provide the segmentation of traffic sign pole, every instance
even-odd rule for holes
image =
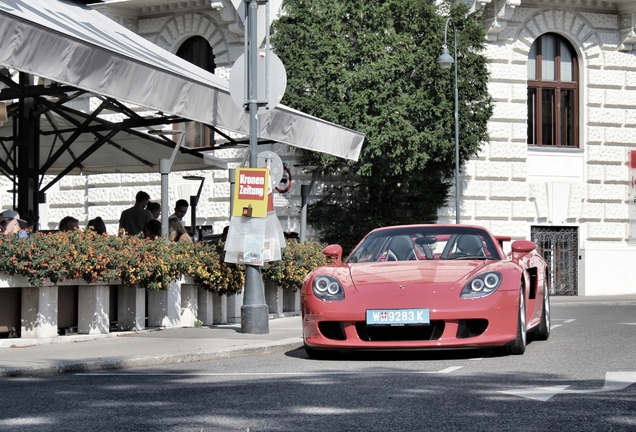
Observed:
[[[245,0],[246,22],[247,22],[249,42],[246,55],[248,66],[249,94],[250,168],[257,168],[257,158],[258,124],[257,120],[258,104],[258,94],[257,90],[258,78],[256,69],[258,57],[257,16],[258,0]],[[260,334],[269,334],[269,310],[265,300],[263,281],[260,266],[246,265],[244,298],[241,310],[241,329],[243,333]]]

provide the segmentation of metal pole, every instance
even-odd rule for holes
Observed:
[[[182,135],[172,151],[170,159],[159,159],[159,169],[161,176],[161,234],[163,239],[168,243],[169,226],[169,176],[175,159],[185,137],[182,131],[152,131],[152,135],[159,135],[163,136],[168,133],[177,134],[177,133]]]
[[[191,224],[192,238],[195,242],[199,240],[199,237],[197,227],[197,222],[196,209],[198,202],[198,197],[196,196],[190,196],[190,202],[191,220]]]
[[[241,308],[241,328],[243,333],[262,334],[269,334],[269,309],[266,303],[260,266],[246,265],[245,286],[243,304]],[[250,168],[258,168],[257,159],[258,125],[257,121],[258,99],[257,85],[258,79],[256,68],[258,57],[257,36],[257,12],[258,4],[257,0],[244,0],[249,2],[249,6],[245,8],[247,16],[249,43],[248,47],[249,51],[246,56],[248,64],[249,98],[250,158]]]
[[[301,206],[300,241],[301,243],[306,241],[306,229],[307,209],[308,197],[309,197],[312,185],[301,185]]]
[[[455,195],[456,217],[456,224],[460,224],[460,216],[461,212],[460,203],[460,184],[459,133],[459,115],[458,110],[459,106],[458,99],[458,72],[457,65],[458,61],[457,54],[457,37],[455,24],[451,17],[448,17],[445,23],[444,36],[444,42],[442,54],[438,59],[438,62],[442,68],[450,68],[450,63],[454,63],[454,110],[455,132]],[[447,48],[447,33],[449,23],[451,23],[453,27],[454,47],[454,57],[450,58]]]
[[[236,169],[235,168],[230,168],[229,170],[230,192],[230,210],[229,215],[231,219],[233,211],[234,193],[236,171]]]
[[[167,243],[169,230],[168,224],[169,220],[169,175],[172,165],[172,161],[169,159],[160,159],[159,163],[161,178],[161,236]]]
[[[455,109],[454,113],[455,125],[455,190],[456,218],[456,224],[460,224],[460,215],[461,211],[460,204],[460,168],[459,145],[459,125],[458,102],[458,78],[457,65],[458,61],[457,52],[457,46],[456,29],[453,21],[449,18],[453,25],[454,39],[454,87]]]

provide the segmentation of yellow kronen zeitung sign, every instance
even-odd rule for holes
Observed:
[[[244,216],[248,215],[252,217],[260,217],[265,218],[267,214],[267,210],[269,181],[269,170],[266,168],[240,168],[236,170],[233,209],[232,216]]]

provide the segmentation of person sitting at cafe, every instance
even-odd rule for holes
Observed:
[[[175,243],[179,241],[183,241],[193,243],[192,239],[186,231],[179,219],[175,218],[169,218],[169,233],[168,237],[169,241]]]
[[[161,237],[161,222],[155,219],[151,219],[144,224],[143,231],[144,237],[149,240],[154,240]]]
[[[60,221],[59,226],[59,231],[62,232],[66,232],[75,231],[73,230],[79,229],[79,220],[71,216],[66,216]]]
[[[0,213],[0,235],[11,235],[18,234],[21,229],[25,229],[27,227],[27,223],[25,220],[21,219],[18,212],[13,210],[5,210]]]
[[[150,211],[151,214],[154,219],[159,219],[159,218],[161,211],[161,207],[160,203],[156,202],[148,202],[147,207],[146,205],[146,210]]]
[[[99,234],[103,234],[107,232],[106,226],[102,218],[98,216],[96,218],[89,220],[88,225],[87,223],[87,228],[92,228],[95,232]]]
[[[174,213],[168,217],[171,219],[176,218],[185,228],[185,223],[184,219],[183,219],[188,210],[189,205],[187,201],[183,199],[178,199],[175,205]]]
[[[21,229],[18,234],[19,239],[20,238],[26,238],[32,234],[33,232],[34,227],[35,223],[33,218],[26,216],[24,220],[26,224],[23,228],[21,224]]]

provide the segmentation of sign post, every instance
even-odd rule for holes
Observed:
[[[228,240],[226,244],[226,262],[238,262],[242,259],[246,267],[244,297],[243,305],[241,309],[241,321],[242,333],[269,334],[269,309],[266,304],[260,266],[263,262],[274,259],[280,259],[280,248],[273,246],[285,243],[276,214],[266,215],[272,198],[268,196],[269,191],[268,168],[263,183],[256,171],[249,172],[242,169],[237,172],[235,194]],[[230,94],[236,104],[247,111],[249,116],[249,147],[250,151],[249,168],[255,170],[258,166],[257,146],[258,142],[258,114],[265,115],[278,104],[284,93],[286,85],[286,75],[283,64],[269,48],[270,2],[278,9],[283,0],[232,0],[233,5],[244,19],[246,29],[245,52],[233,66],[230,77]],[[259,33],[259,24],[265,38],[265,50],[259,54],[259,47],[263,39],[263,35]],[[264,6],[266,15],[263,22],[263,14],[258,13],[259,5]],[[265,206],[261,205],[260,198],[264,198]],[[279,231],[281,239],[275,235]],[[267,232],[268,241],[264,241]],[[257,194],[264,190],[262,196]]]
[[[246,264],[244,299],[241,309],[241,328],[243,333],[260,334],[269,334],[269,309],[265,301],[264,288],[260,266]],[[249,103],[250,155],[250,168],[257,168],[257,162],[258,122],[257,124],[258,103],[258,79],[256,68],[258,58],[257,15],[258,4],[257,0],[249,0],[249,5],[245,8],[247,17],[249,42],[248,46],[249,50],[246,56],[248,60]],[[235,204],[235,208],[240,207]]]

